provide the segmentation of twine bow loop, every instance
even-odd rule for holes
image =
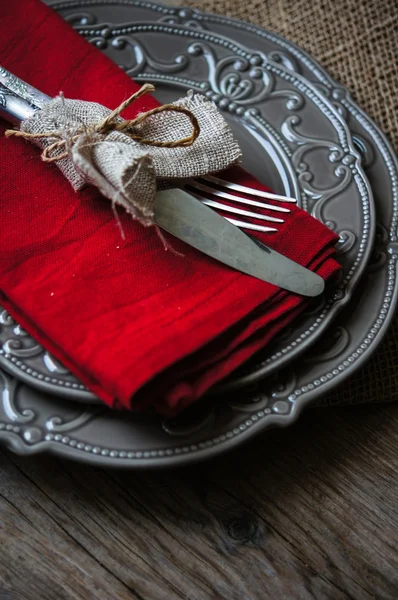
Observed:
[[[6,130],[5,137],[17,136],[27,139],[36,139],[45,138],[50,140],[55,138],[57,141],[48,144],[44,149],[41,155],[43,162],[56,162],[69,156],[71,147],[79,138],[83,134],[97,133],[104,136],[113,131],[121,132],[143,145],[156,147],[169,148],[184,147],[192,145],[199,135],[200,127],[198,120],[188,108],[170,104],[166,104],[147,111],[130,120],[121,120],[119,115],[141,96],[156,89],[153,85],[147,83],[104,118],[90,125],[83,125],[70,134],[66,131],[59,131],[55,130],[38,133],[31,133],[21,130]],[[158,141],[144,138],[136,128],[150,117],[164,112],[182,113],[188,117],[192,125],[192,134],[176,140]]]
[[[214,104],[203,95],[191,93],[171,104],[160,105],[129,120],[121,119],[121,113],[143,94],[154,91],[152,84],[146,84],[113,111],[95,102],[67,99],[60,95],[48,102],[31,117],[23,122],[19,131],[10,130],[6,132],[7,137],[15,136],[27,139],[40,147],[42,160],[47,163],[55,163],[77,192],[88,184],[96,186],[102,194],[116,204],[123,206],[128,213],[145,225],[153,225],[155,220],[154,210],[157,188],[169,181],[201,176],[228,168],[240,158],[241,152],[228,125]]]

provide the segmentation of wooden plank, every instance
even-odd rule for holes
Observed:
[[[14,591],[16,597],[28,600],[78,599],[113,599],[188,600],[289,598],[302,600],[323,598],[390,599],[398,598],[397,507],[398,475],[398,406],[392,405],[310,410],[292,428],[270,431],[235,452],[211,462],[179,470],[147,473],[103,470],[46,457],[23,459],[4,452],[1,456],[0,481],[0,589]]]

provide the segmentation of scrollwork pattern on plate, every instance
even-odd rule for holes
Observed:
[[[44,373],[46,372],[52,375],[65,375],[72,377],[68,369],[67,369],[37,342],[11,317],[5,309],[0,311],[0,351],[6,357],[24,360],[35,358],[41,361]]]
[[[45,423],[45,429],[50,432],[55,433],[66,433],[83,426],[93,419],[97,417],[106,410],[101,407],[100,408],[94,409],[88,408],[88,409],[69,420],[59,415],[52,416],[47,419]]]
[[[180,10],[176,9],[174,10],[170,9],[169,13],[159,18],[156,22],[172,25],[183,25],[190,28],[206,30],[208,28],[203,24],[198,21],[193,19],[193,11],[185,8]]]
[[[65,20],[69,23],[74,27],[77,28],[80,26],[96,25],[97,21],[97,17],[92,13],[85,11],[73,13],[66,15]]]
[[[352,134],[352,139],[355,147],[359,153],[361,157],[361,162],[364,168],[367,169],[371,167],[374,163],[375,159],[375,153],[374,149],[370,143],[365,137],[358,134]]]
[[[131,35],[132,31],[138,31],[139,27],[130,26],[118,27],[111,27],[105,24],[98,24],[94,27],[90,27],[93,16],[87,13],[69,15],[76,29],[94,45],[103,50],[110,48],[117,50],[129,50],[133,59],[132,65],[124,64],[120,65],[130,76],[137,76],[147,64],[160,73],[176,73],[188,66],[188,56],[203,56],[208,66],[208,78],[213,93],[221,96],[224,103],[228,100],[241,104],[254,104],[267,97],[287,96],[288,109],[295,110],[300,108],[304,101],[300,93],[287,90],[273,91],[272,74],[264,68],[263,64],[268,59],[260,53],[242,53],[218,60],[212,48],[203,40],[191,43],[187,49],[187,53],[176,56],[172,63],[166,63],[154,58],[146,48]],[[190,11],[184,9],[180,11],[172,11],[158,20],[159,25],[177,25],[181,22],[199,31],[205,28],[197,21],[189,22]],[[293,58],[280,52],[271,53],[271,60],[284,66],[295,67]],[[89,26],[83,27],[83,20],[90,20]],[[225,72],[228,66],[230,72]]]
[[[248,58],[234,54],[219,59],[210,45],[203,41],[194,41],[187,46],[186,51],[175,56],[173,60],[168,62],[155,59],[144,45],[132,36],[101,24],[99,29],[86,29],[82,31],[83,35],[94,45],[102,50],[110,49],[124,51],[128,51],[131,61],[127,62],[126,57],[119,66],[125,70],[128,75],[135,77],[143,72],[147,66],[159,73],[176,74],[185,70],[194,58],[203,57],[207,65],[208,74],[200,87],[202,92],[208,90],[208,96],[222,108],[230,108],[231,103],[241,106],[252,106],[268,98],[287,97],[286,105],[289,110],[298,110],[304,105],[304,98],[300,93],[289,90],[275,90],[275,83],[273,75],[263,65],[265,58],[259,54],[253,54]]]
[[[99,417],[106,409],[105,407],[82,407],[78,409],[71,415],[69,410],[62,416],[65,406],[60,405],[59,414],[54,415],[48,414],[43,423],[43,414],[30,407],[21,408],[19,405],[18,392],[22,384],[15,378],[0,370],[0,431],[16,433],[24,443],[31,447],[43,441],[48,434],[52,436],[66,433],[81,428],[94,419]],[[54,405],[54,410],[57,410],[57,405]]]
[[[357,240],[357,236],[352,231],[348,230],[342,230],[338,232],[340,238],[336,245],[337,253],[339,255],[345,254],[347,252],[353,247]],[[328,221],[323,222],[328,228],[337,233],[337,224],[333,221]]]
[[[14,320],[5,309],[1,309],[3,310],[0,310],[0,327],[1,325],[9,327],[14,326],[15,322]]]
[[[11,422],[21,424],[30,423],[36,416],[34,411],[30,409],[19,410],[16,403],[16,393],[19,383],[19,381],[0,370],[0,390],[2,410],[6,416]]]
[[[346,122],[348,117],[348,112],[345,106],[340,102],[341,98],[340,88],[332,89],[321,83],[314,83],[315,87],[328,99],[340,115]]]
[[[389,237],[388,232],[385,227],[382,226],[378,221],[376,224],[376,230],[375,241],[373,251],[367,266],[367,273],[373,273],[382,269],[388,259],[389,245]]]
[[[46,368],[48,372],[52,373],[63,374],[70,374],[69,370],[62,365],[59,361],[52,356],[49,352],[45,351],[43,354],[43,361]]]
[[[292,409],[288,399],[289,394],[293,392],[297,385],[297,375],[291,369],[286,378],[286,372],[283,378],[278,374],[270,378],[263,387],[269,388],[269,392],[259,391],[259,385],[246,388],[243,398],[241,393],[232,394],[225,402],[219,399],[212,402],[202,402],[185,411],[178,417],[172,420],[165,419],[162,423],[162,430],[176,438],[188,437],[211,428],[216,420],[216,412],[228,410],[239,415],[245,413],[255,420],[257,412],[264,415],[271,414],[287,414]]]
[[[351,167],[355,161],[355,157],[351,152],[347,152],[341,147],[334,142],[307,136],[297,130],[302,122],[301,118],[296,115],[291,115],[284,120],[281,130],[287,140],[296,144],[297,148],[292,155],[292,162],[298,174],[298,178],[306,195],[310,198],[315,201],[311,213],[314,217],[323,222],[324,220],[322,212],[325,205],[331,198],[341,193],[350,183],[353,176],[353,172]],[[318,152],[323,148],[327,150],[329,162],[334,165],[334,174],[336,178],[335,186],[329,186],[326,190],[318,187],[314,184],[315,174],[311,171],[308,159],[308,155],[313,152]]]
[[[287,52],[284,52],[280,50],[273,50],[266,55],[268,60],[280,65],[292,72],[296,73],[300,73],[300,67],[297,61],[294,56]]]
[[[164,73],[175,74],[184,71],[189,63],[189,55],[184,53],[176,55],[171,62],[162,61],[154,59],[141,43],[131,36],[123,34],[114,35],[111,29],[105,26],[100,32],[100,35],[95,35],[86,39],[98,48],[104,50],[109,47],[114,50],[121,51],[127,51],[131,59],[130,63],[126,63],[126,58],[123,59],[123,63],[118,65],[131,77],[135,77],[144,71],[147,66],[160,73]]]
[[[355,234],[351,231],[347,230],[340,230],[339,233],[340,238],[336,246],[337,250],[337,254],[340,255],[345,253],[349,251],[354,245],[357,239]]]
[[[207,64],[209,84],[212,94],[207,94],[222,108],[230,108],[230,102],[240,106],[253,106],[269,98],[287,97],[286,107],[290,110],[297,110],[303,106],[304,100],[301,94],[288,90],[275,90],[275,79],[272,73],[266,70],[262,64],[263,58],[258,54],[252,54],[249,58],[232,55],[219,59],[209,44],[202,42],[193,42],[188,47],[187,52],[194,57],[203,56]]]
[[[163,62],[152,58],[146,49],[138,42],[129,36],[119,35],[113,39],[111,43],[113,48],[120,50],[124,50],[129,47],[135,58],[135,65],[131,66],[121,65],[121,66],[129,76],[133,77],[144,70],[147,65],[155,71],[162,73],[174,74],[179,73],[185,70],[189,63],[189,57],[185,53],[178,54],[169,62]]]
[[[245,393],[245,397],[235,398],[234,395],[227,402],[228,407],[234,411],[240,413],[255,413],[262,410],[266,414],[277,413],[281,413],[285,414],[290,411],[288,399],[289,395],[293,392],[297,385],[297,375],[291,368],[290,371],[284,372],[283,376],[278,373],[266,380],[261,386],[261,392],[250,391]]]
[[[2,319],[0,323],[2,323],[10,328],[9,336],[13,336],[7,339],[2,343],[2,347],[5,353],[9,355],[21,358],[27,358],[35,356],[43,352],[43,348],[33,340],[33,338],[18,324],[16,324],[6,311],[2,311]]]

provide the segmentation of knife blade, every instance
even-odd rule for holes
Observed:
[[[169,233],[207,255],[239,271],[300,295],[312,297],[322,293],[325,286],[324,281],[320,276],[252,238],[189,193],[178,188],[157,192],[155,203],[155,222]],[[18,78],[0,66],[0,115],[15,125],[28,118],[43,107],[51,98]]]
[[[155,220],[158,225],[176,237],[211,257],[237,270],[292,292],[306,296],[316,296],[324,291],[324,281],[320,276],[305,268],[267,246],[258,243],[241,230],[214,211],[201,203],[194,197],[185,191],[173,188],[174,189],[157,192],[155,204]]]

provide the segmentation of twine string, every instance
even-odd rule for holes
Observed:
[[[94,133],[105,135],[113,130],[124,133],[141,144],[151,146],[169,148],[184,147],[192,145],[199,135],[200,129],[198,120],[190,110],[184,107],[167,104],[151,109],[130,120],[117,121],[121,113],[140,97],[149,92],[153,92],[156,88],[151,84],[146,83],[135,93],[123,102],[106,117],[97,123],[77,129],[74,134],[66,138],[64,132],[55,130],[41,133],[30,133],[18,130],[5,130],[6,137],[14,136],[29,139],[47,138],[56,140],[44,149],[41,156],[44,162],[55,162],[69,157],[69,149],[78,139],[80,135]],[[184,113],[189,119],[192,125],[192,134],[178,140],[159,141],[143,138],[134,128],[152,116],[164,112]]]

